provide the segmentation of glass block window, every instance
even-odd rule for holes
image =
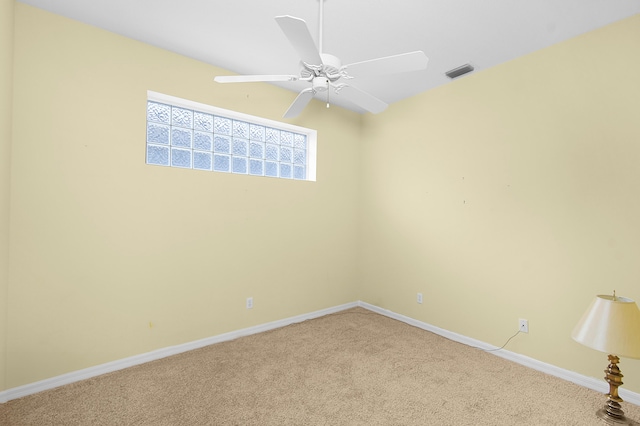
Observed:
[[[222,109],[148,91],[146,129],[146,164],[171,167],[288,179],[315,181],[316,131],[300,127]]]

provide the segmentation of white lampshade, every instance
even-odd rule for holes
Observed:
[[[640,359],[640,311],[634,300],[623,297],[604,295],[598,295],[593,301],[590,306],[572,332],[573,339],[584,345],[609,354],[630,358]]]

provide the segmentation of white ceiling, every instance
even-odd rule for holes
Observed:
[[[345,64],[417,50],[423,50],[429,58],[427,70],[403,74],[354,80],[352,84],[389,103],[400,100],[449,82],[444,72],[466,63],[472,64],[477,72],[600,27],[640,12],[640,0],[324,0],[323,51],[339,57]],[[19,0],[25,3],[224,68],[232,73],[249,74],[298,74],[300,59],[274,20],[277,15],[290,15],[304,19],[317,43],[319,0]],[[307,86],[298,82],[277,84],[296,92]],[[332,102],[358,112],[363,111],[333,96]]]

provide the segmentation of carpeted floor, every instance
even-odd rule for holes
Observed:
[[[604,404],[605,397],[599,393],[525,367],[361,308],[347,311],[200,349],[22,398],[0,405],[0,424],[5,425],[337,425],[601,425],[593,413]],[[640,421],[640,407],[624,402],[623,407],[630,418]]]

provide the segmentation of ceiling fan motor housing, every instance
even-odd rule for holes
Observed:
[[[328,54],[321,54],[322,63],[317,65],[304,62],[302,62],[303,69],[301,70],[300,74],[303,79],[309,79],[309,77],[326,77],[329,81],[334,82],[338,80],[342,76],[341,72],[342,66],[341,61],[335,56]]]
[[[323,62],[322,72],[331,82],[338,80],[341,76],[340,71],[341,73],[342,64],[339,58],[335,56],[328,54],[322,53],[321,58]]]

